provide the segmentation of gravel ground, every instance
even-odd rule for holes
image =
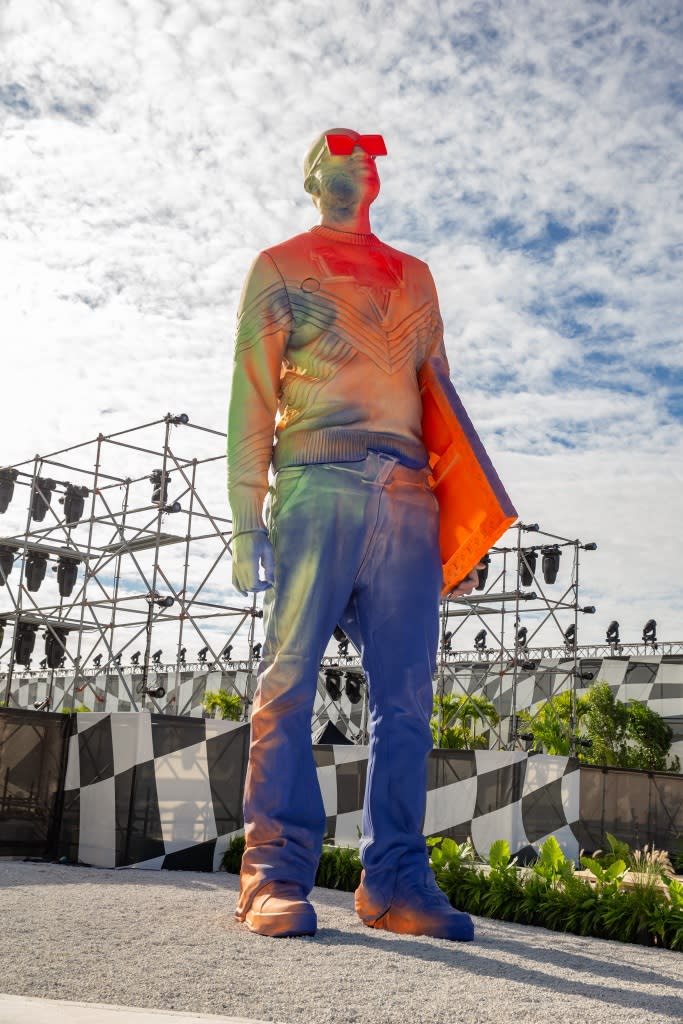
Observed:
[[[38,997],[241,1016],[291,1024],[407,1024],[518,1022],[525,1024],[582,1024],[593,1019],[615,1024],[683,1020],[683,957],[679,953],[554,933],[545,930],[478,919],[475,943],[467,944],[392,935],[365,928],[353,914],[353,895],[318,889],[312,893],[320,921],[316,938],[275,940],[253,935],[233,920],[238,878],[227,874],[101,869],[17,861],[0,861],[0,992]]]

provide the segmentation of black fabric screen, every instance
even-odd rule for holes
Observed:
[[[72,726],[69,715],[20,709],[0,709],[0,856],[51,856],[54,852],[61,809],[67,745]]]

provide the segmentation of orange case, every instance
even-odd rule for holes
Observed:
[[[428,451],[431,474],[430,484],[440,506],[440,545],[444,582],[442,596],[447,595],[472,569],[517,519],[517,514],[450,379],[426,363],[418,377],[423,407],[422,430],[423,442]]]

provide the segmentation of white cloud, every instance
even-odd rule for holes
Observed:
[[[1,462],[8,463],[177,411],[221,430],[228,397],[232,327],[241,282],[255,252],[314,223],[314,210],[301,190],[301,155],[321,128],[345,122],[384,132],[390,149],[374,223],[380,236],[429,260],[439,287],[454,378],[522,514],[555,532],[598,540],[600,548],[582,574],[587,592],[599,592],[598,615],[585,625],[587,639],[598,640],[609,618],[622,614],[633,635],[651,614],[662,622],[661,637],[680,638],[682,558],[674,543],[681,515],[681,267],[680,142],[683,111],[680,4],[641,5],[586,0],[568,7],[543,3],[347,3],[343,20],[321,2],[255,4],[230,0],[111,0],[88,8],[75,0],[57,6],[40,0],[13,0],[4,8],[0,117],[4,117],[0,177],[4,389],[0,407]],[[223,503],[223,473],[216,476],[215,502]]]

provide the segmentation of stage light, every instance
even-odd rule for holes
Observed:
[[[364,680],[363,674],[356,672],[350,671],[346,672],[345,687],[345,694],[351,704],[356,705],[362,700],[362,687]]]
[[[209,649],[207,645],[198,651],[198,658],[200,663],[202,664],[206,663],[208,651]]]
[[[539,532],[539,524],[535,523],[530,524],[520,524],[521,529],[527,532]]]
[[[52,669],[60,667],[60,662],[64,656],[68,630],[54,627],[45,633],[45,651],[48,668]]]
[[[122,665],[121,664],[122,658],[122,652],[118,652],[115,656],[113,660],[113,663],[118,666]]]
[[[620,644],[619,622],[617,620],[613,620],[608,627],[606,635],[606,642],[610,645],[616,646]]]
[[[47,555],[33,551],[28,554],[26,561],[26,586],[29,591],[34,592],[39,589],[45,577],[48,559]]]
[[[88,488],[84,486],[80,486],[67,483],[65,493],[58,501],[64,505],[64,514],[67,525],[74,525],[79,522],[82,517],[84,509],[84,500],[89,496],[90,492]]]
[[[451,652],[451,647],[453,632],[448,630],[442,637],[442,648],[443,652],[447,653]]]
[[[175,501],[171,504],[163,507],[163,513],[178,513],[183,509],[179,501]]]
[[[40,522],[44,520],[48,507],[50,506],[52,494],[56,486],[56,482],[49,478],[42,478],[38,477],[35,481],[31,505],[31,516],[35,521]]]
[[[180,665],[186,665],[186,647],[181,647],[179,652],[178,659]]]
[[[483,651],[486,649],[487,635],[487,630],[483,628],[475,635],[474,641],[474,645],[475,649],[479,651]]]
[[[519,563],[521,586],[528,587],[532,585],[536,568],[537,560],[537,551],[534,549],[522,549],[519,554]]]
[[[168,497],[168,483],[171,477],[171,474],[160,469],[155,469],[149,477],[149,479],[153,486],[152,503],[157,504],[166,505]]]
[[[60,556],[56,567],[53,566],[53,570],[57,572],[57,583],[60,596],[66,597],[70,596],[72,592],[77,579],[78,571],[78,560],[64,556]]]
[[[338,647],[337,653],[338,657],[348,657],[349,639],[344,630],[338,625],[336,625],[333,634],[334,639],[337,641]]]
[[[341,673],[335,669],[329,668],[325,670],[325,687],[328,694],[333,700],[338,701],[341,697]]]
[[[7,545],[0,545],[0,586],[5,586],[7,578],[12,571],[16,549]]]
[[[98,654],[98,655],[94,657],[93,662],[95,668],[99,669],[101,666],[102,659],[103,655],[102,654]]]
[[[542,570],[544,581],[548,584],[553,584],[556,580],[560,562],[561,552],[558,544],[545,546],[541,549],[542,553]]]
[[[171,417],[170,422],[175,425],[187,425],[189,422],[189,416],[184,413]]]
[[[528,627],[522,626],[517,629],[516,634],[516,646],[521,647],[526,647],[527,643]]]
[[[153,653],[152,658],[152,663],[157,666],[161,665],[162,649],[158,649],[157,651]]]
[[[478,591],[482,591],[486,584],[491,559],[489,554],[485,554],[480,560],[484,565],[484,569],[477,569],[478,582],[474,588]]]
[[[585,614],[595,614],[596,609],[595,606],[585,606],[580,609],[581,612]]]
[[[147,695],[155,699],[159,699],[165,697],[165,689],[160,686],[155,688],[148,688],[145,692]]]
[[[590,542],[583,545],[582,546],[584,550],[593,551],[597,549],[597,544],[594,542]]]
[[[583,681],[590,681],[594,679],[595,673],[587,670],[579,672],[579,678]]]
[[[47,666],[47,659],[45,656],[39,663],[39,668],[44,670]]]
[[[131,665],[138,666],[141,653],[140,651],[135,651],[131,656]]]
[[[656,621],[653,619],[649,619],[646,623],[643,629],[642,639],[643,643],[649,643],[655,645],[657,641],[656,628]]]
[[[0,513],[5,513],[13,496],[15,482],[18,476],[18,470],[11,468],[2,468],[0,471]]]
[[[261,658],[262,643],[258,642],[253,645],[252,650],[252,657],[257,660]]]
[[[576,646],[576,625],[573,623],[564,631],[563,635],[565,642],[566,647],[572,647]]]
[[[224,648],[222,652],[222,657],[227,661],[232,661],[232,656],[233,644],[227,644]]]
[[[35,644],[36,635],[38,626],[35,624],[19,622],[15,631],[14,644],[14,662],[29,667]]]

